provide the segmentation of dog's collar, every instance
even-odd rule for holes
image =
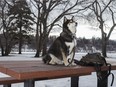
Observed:
[[[76,34],[63,32],[59,35],[64,36],[64,35],[71,36],[72,38],[76,38]]]
[[[71,34],[72,38],[76,38],[76,34]]]
[[[62,32],[60,35],[64,40],[70,42],[75,38],[76,38],[76,35],[71,33]]]

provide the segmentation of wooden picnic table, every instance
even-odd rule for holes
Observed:
[[[53,79],[58,78],[71,77],[71,87],[78,87],[78,77],[81,76],[85,75],[89,75],[93,72],[95,72],[95,71],[94,67],[87,67],[76,65],[78,66],[73,66],[67,67],[60,65],[49,65],[43,64],[43,62],[39,60],[35,60],[31,61],[0,61],[0,72],[4,73],[5,74],[10,75],[12,77],[18,79],[16,80],[21,80],[25,81],[27,85],[24,87],[35,87],[33,86],[32,86],[31,81],[33,84],[33,81],[37,79],[40,80]],[[116,61],[110,59],[110,60],[107,61],[112,64],[112,70],[116,70]],[[104,66],[102,68],[103,71],[107,71],[108,67]],[[104,87],[106,87],[105,85]]]

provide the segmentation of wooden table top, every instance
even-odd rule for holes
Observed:
[[[87,67],[76,65],[78,66],[64,67],[66,66],[56,65],[57,66],[43,64],[43,62],[39,60],[35,60],[31,61],[0,61],[0,72],[4,73],[13,77],[20,80],[35,79],[46,79],[59,78],[68,77],[77,76],[88,75],[95,71],[94,67]],[[115,70],[116,68],[116,62],[109,60],[107,61],[110,62],[113,64],[112,69]],[[108,67],[103,67],[103,70],[106,70],[107,68]]]

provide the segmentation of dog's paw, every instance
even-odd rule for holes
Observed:
[[[69,63],[68,62],[63,64],[66,66],[69,66]]]
[[[78,65],[75,63],[74,64],[74,60],[71,65],[74,66]]]

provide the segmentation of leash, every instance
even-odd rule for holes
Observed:
[[[73,58],[72,59],[70,58],[68,59],[68,63],[70,63],[66,66],[70,66],[74,60],[75,52],[76,47],[76,43],[74,40],[74,47],[72,51],[71,51],[69,55],[74,51]],[[72,38],[75,38],[75,40],[77,39],[74,33],[72,36]]]
[[[73,48],[74,52],[72,60],[71,58],[68,59],[68,63],[70,63],[66,66],[70,66],[74,60],[75,48],[76,47]],[[71,53],[72,53],[72,52],[71,51]]]

